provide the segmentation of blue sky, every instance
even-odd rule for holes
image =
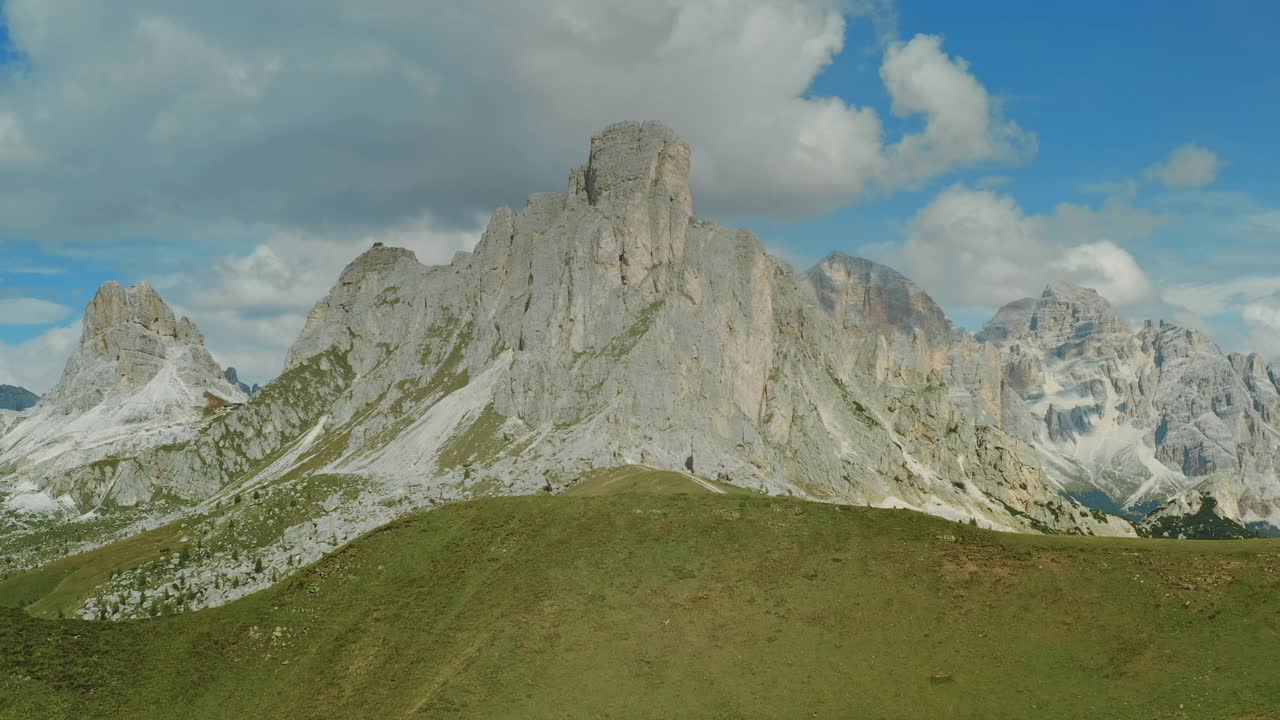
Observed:
[[[676,8],[567,0],[558,16],[464,9],[403,17],[403,4],[372,1],[357,19],[339,3],[319,2],[303,24],[284,0],[255,3],[258,13],[182,8],[148,0],[88,2],[72,13],[57,0],[6,2],[0,40],[0,192],[12,198],[0,205],[0,380],[48,389],[74,339],[80,310],[103,280],[150,281],[204,329],[216,357],[255,382],[272,377],[302,319],[348,260],[372,238],[405,243],[436,263],[474,242],[488,212],[537,191],[561,189],[569,167],[582,161],[588,134],[612,119],[654,117],[669,122],[693,144],[698,213],[755,230],[775,252],[802,266],[836,249],[885,261],[922,283],[961,325],[976,327],[998,306],[1059,277],[1100,287],[1132,319],[1155,315],[1206,328],[1223,346],[1280,357],[1280,191],[1274,172],[1280,165],[1280,54],[1271,35],[1280,24],[1280,4],[1262,1],[1075,3],[877,1],[872,23],[863,1],[802,0],[786,11],[769,0],[735,0],[740,9],[726,16],[700,0]],[[943,114],[978,103],[986,123],[974,137],[935,136],[909,177],[858,167],[856,147],[838,162],[796,160],[805,137],[872,142],[856,123],[872,114],[884,130],[876,157],[892,166],[894,144],[908,135],[928,136],[933,110],[894,114],[904,90],[885,75],[893,48],[918,50],[921,102]],[[1035,138],[1029,153],[1000,144],[1007,131]]]
[[[1038,135],[1038,153],[1032,161],[1017,167],[977,167],[936,178],[919,189],[798,221],[739,219],[804,264],[833,248],[852,253],[899,236],[904,222],[927,204],[939,189],[960,181],[974,187],[984,178],[1001,178],[1000,191],[1012,195],[1026,213],[1045,214],[1066,201],[1101,208],[1108,195],[1096,186],[1136,179],[1176,147],[1191,142],[1214,151],[1225,165],[1205,192],[1170,192],[1156,184],[1141,185],[1132,203],[1175,217],[1146,238],[1129,239],[1125,246],[1157,278],[1174,284],[1280,272],[1280,261],[1263,241],[1247,242],[1231,227],[1240,214],[1280,207],[1280,143],[1273,138],[1280,118],[1280,55],[1271,32],[1280,25],[1280,4],[1255,0],[1232,0],[1217,3],[1167,2],[988,3],[904,2],[897,4],[900,33],[940,32],[949,50],[965,58],[986,87],[1003,101],[1006,114]],[[889,104],[875,61],[847,51],[815,80],[810,92],[885,107]],[[1234,313],[1217,313],[1207,317],[1226,343],[1239,349],[1244,331]],[[975,328],[990,315],[954,306],[947,308],[960,322]],[[875,41],[870,24],[853,26],[848,44],[863,47]],[[1242,254],[1234,263],[1223,250]]]

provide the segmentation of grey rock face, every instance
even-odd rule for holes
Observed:
[[[804,274],[821,307],[830,315],[840,321],[848,332],[863,338],[883,337],[887,341],[892,361],[925,373],[939,369],[949,389],[952,402],[982,424],[999,426],[1002,402],[1001,360],[998,350],[953,327],[941,309],[924,290],[895,270],[869,260],[834,252]]]
[[[520,213],[498,210],[477,247],[447,266],[423,267],[407,249],[375,246],[347,266],[329,295],[315,306],[288,357],[285,374],[248,404],[210,426],[184,447],[139,456],[139,476],[163,479],[178,496],[198,497],[249,484],[294,480],[316,472],[370,479],[382,492],[464,496],[476,492],[523,493],[562,488],[593,468],[636,462],[723,479],[762,490],[831,500],[908,507],[1006,529],[1125,533],[1126,525],[1078,513],[1045,482],[1031,450],[955,408],[942,371],[895,365],[884,339],[853,336],[822,310],[808,281],[766,253],[754,235],[694,219],[688,187],[689,148],[663,125],[627,123],[610,127],[593,139],[588,164],[570,174],[569,193],[537,193]],[[933,323],[947,323],[922,293],[913,295]],[[971,372],[948,351],[938,362],[955,374]],[[998,395],[985,399],[999,412]],[[985,378],[999,391],[999,376]]]
[[[1256,355],[1224,354],[1200,333],[1160,322],[1135,334],[1108,302],[1094,290],[1054,282],[1039,297],[1006,304],[976,336],[952,329],[923,291],[895,272],[871,262],[833,256],[805,274],[824,309],[855,335],[885,337],[889,365],[940,371],[950,389],[951,401],[981,424],[995,425],[1036,447],[1049,476],[1067,492],[1086,494],[1101,490],[1113,503],[1137,509],[1166,502],[1165,512],[1196,512],[1202,493],[1215,495],[1217,511],[1239,522],[1280,522],[1280,488],[1272,448],[1280,399],[1275,373]]]
[[[948,338],[953,328],[945,314],[927,293],[892,268],[865,259],[852,257],[843,253],[833,252],[805,273],[824,310],[841,321],[846,329],[858,335],[869,336],[881,335],[891,340],[897,336],[911,336],[918,330],[927,342]]]
[[[0,385],[0,410],[21,411],[33,406],[38,402],[39,396],[24,388],[10,385]]]
[[[1060,354],[1087,353],[1089,344],[1093,342],[1101,342],[1108,334],[1128,334],[1128,327],[1111,305],[1094,290],[1056,281],[1048,286],[1034,307],[1030,318],[1029,331],[1037,335],[1043,344],[1056,348]]]

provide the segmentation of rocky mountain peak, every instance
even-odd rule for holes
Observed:
[[[658,122],[624,122],[613,124],[591,139],[589,160],[583,171],[583,188],[593,206],[606,201],[625,202],[635,195],[650,195],[659,189],[671,197],[689,199],[690,148],[670,127]]]
[[[1037,302],[1037,298],[1022,298],[1009,303],[1000,308],[975,336],[977,340],[1000,345],[1009,340],[1018,338],[1030,331],[1031,318],[1035,311]]]
[[[193,437],[210,410],[246,402],[247,396],[228,382],[204,345],[203,335],[189,318],[178,319],[157,292],[146,282],[127,288],[115,281],[103,284],[85,309],[81,343],[67,360],[60,381],[37,406],[0,431],[0,477],[15,472],[46,508],[95,508],[108,496],[121,505],[130,505],[150,496],[150,485],[159,479],[140,471],[137,462],[120,463],[156,447],[183,443]]]
[[[286,355],[285,370],[292,369],[308,358],[335,344],[348,345],[353,341],[350,333],[377,335],[382,325],[373,318],[366,322],[357,321],[359,314],[384,310],[388,303],[399,302],[394,295],[402,282],[408,282],[425,269],[411,250],[376,243],[346,266],[327,298],[315,306],[309,314],[299,337]],[[373,338],[375,344],[382,338]]]
[[[936,341],[947,337],[953,327],[944,312],[923,289],[893,269],[870,260],[850,256],[837,251],[830,254],[805,273],[824,309],[842,322],[846,328],[868,335],[879,334],[891,339],[897,334],[910,334],[919,330],[926,339]]]
[[[136,325],[147,332],[160,336],[177,337],[178,324],[173,313],[157,292],[145,281],[127,288],[117,281],[108,281],[101,286],[86,309],[83,320],[82,345],[90,347],[99,355],[111,355],[117,353],[128,325]]]
[[[886,343],[847,332],[817,304],[811,284],[769,255],[755,235],[694,218],[688,188],[690,150],[671,130],[653,122],[614,125],[593,137],[587,164],[571,172],[568,193],[533,193],[524,209],[498,209],[475,249],[446,266],[426,267],[376,247],[359,258],[315,309],[291,353],[287,370],[347,378],[314,432],[333,434],[328,472],[368,477],[378,487],[456,488],[464,495],[474,483],[520,493],[560,488],[597,469],[630,463],[687,472],[780,493],[920,508],[1008,528],[1058,523],[1047,504],[1059,502],[1021,446],[995,429],[979,427],[952,404],[941,372],[876,371]],[[836,257],[827,270],[842,281],[872,288],[871,297],[851,289],[850,302],[916,337],[950,328],[937,305],[909,280],[886,268]],[[982,363],[976,348],[963,370],[995,368],[994,383],[974,383],[973,403],[999,410],[998,352]],[[952,366],[942,344],[929,355],[928,371]],[[464,459],[449,448],[480,447],[486,451]],[[278,393],[247,406],[265,411]],[[970,485],[1009,504],[992,503]]]
[[[203,334],[189,318],[178,319],[157,291],[145,281],[126,288],[120,282],[108,281],[101,286],[85,310],[80,350],[68,360],[60,382],[47,396],[50,404],[71,412],[84,411],[96,405],[112,393],[129,393],[146,385],[170,367],[183,382],[204,391],[216,392],[221,398],[243,400],[236,389],[226,382],[205,346]]]
[[[239,378],[237,369],[234,367],[227,367],[224,371],[224,376],[228,383],[237,388],[247,396],[254,396],[261,388],[256,384],[251,386],[243,381]]]
[[[691,150],[669,127],[657,122],[625,122],[612,125],[592,137],[588,163],[570,174],[570,195],[584,198],[608,218],[613,227],[617,247],[602,247],[601,251],[614,253],[621,267],[621,279],[624,284],[633,285],[641,281],[653,266],[675,262],[682,258],[693,208],[689,183]]]
[[[1128,326],[1108,301],[1095,290],[1064,282],[1053,282],[1048,285],[1035,306],[1030,319],[1030,330],[1038,334],[1050,348],[1082,340],[1095,335],[1117,332],[1128,333]]]

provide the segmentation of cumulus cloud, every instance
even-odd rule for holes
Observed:
[[[0,325],[43,325],[57,322],[63,319],[71,312],[70,307],[46,300],[34,298],[10,298],[0,300]]]
[[[21,170],[35,164],[39,159],[39,155],[36,149],[29,142],[20,117],[12,112],[0,112],[0,169]]]
[[[1147,168],[1144,174],[1147,180],[1159,182],[1172,189],[1193,189],[1205,187],[1214,181],[1221,164],[1217,155],[1204,147],[1192,144],[1185,144],[1174,149],[1165,162],[1153,165]]]
[[[743,0],[561,0],[548,4],[492,0],[442,5],[386,0],[364,2],[262,0],[250,15],[230,6],[183,0],[10,0],[2,5],[13,44],[27,56],[0,99],[0,235],[85,240],[160,236],[214,241],[263,224],[309,231],[338,228],[366,230],[431,212],[440,221],[465,226],[474,213],[521,201],[529,192],[563,187],[568,167],[583,160],[589,135],[616,120],[657,118],[670,123],[695,146],[694,188],[701,212],[785,215],[835,208],[876,189],[890,190],[978,162],[1019,160],[1034,149],[1034,136],[1005,121],[964,60],[948,56],[935,35],[886,44],[882,74],[896,115],[922,117],[924,130],[888,139],[876,110],[807,93],[814,79],[843,49],[847,18],[889,26],[893,8],[886,2]]]
[[[0,383],[17,385],[42,394],[55,385],[61,374],[65,360],[77,346],[80,338],[81,328],[78,322],[67,326],[52,328],[25,342],[11,344],[0,341]]]
[[[1253,302],[1244,305],[1241,314],[1246,324],[1273,334],[1280,335],[1280,306],[1269,302]]]
[[[1255,212],[1248,213],[1236,223],[1235,231],[1246,238],[1266,242],[1272,242],[1280,239],[1280,210],[1263,210]]]
[[[1240,308],[1240,318],[1245,329],[1244,343],[1250,351],[1255,351],[1272,361],[1280,360],[1280,295],[1273,295],[1266,298],[1245,303]]]
[[[1038,296],[1050,280],[1068,280],[1097,290],[1118,306],[1133,305],[1151,300],[1154,286],[1130,253],[1108,239],[1094,237],[1086,241],[1062,242],[1063,233],[1054,228],[1062,219],[1055,215],[1043,216],[1027,215],[1011,196],[955,184],[941,192],[909,221],[903,244],[879,248],[877,254],[889,264],[896,264],[943,304],[965,307],[995,307],[1021,297]]]
[[[1054,208],[1053,221],[1046,228],[1046,232],[1058,243],[1070,243],[1080,238],[1101,237],[1145,238],[1174,221],[1174,216],[1132,204],[1133,197],[1125,193],[1107,195],[1101,207],[1095,208],[1081,203],[1060,203]]]
[[[1123,306],[1130,305],[1149,299],[1153,293],[1152,285],[1131,254],[1111,242],[1104,240],[1066,248],[1061,256],[1050,264],[1050,272],[1061,271],[1066,277],[1093,288],[1114,304]]]
[[[890,46],[880,73],[892,100],[892,112],[899,117],[923,115],[927,121],[923,131],[906,136],[888,148],[890,185],[909,184],[935,176],[956,167],[964,167],[992,159],[1019,163],[1035,154],[1037,143],[1035,135],[1000,117],[986,90],[969,71],[968,63],[962,58],[950,58],[942,50],[942,37],[919,35],[907,43]]]

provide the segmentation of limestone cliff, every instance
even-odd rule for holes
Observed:
[[[924,290],[893,269],[872,261],[833,252],[804,274],[821,307],[854,336],[865,338],[884,337],[889,347],[891,362],[926,373],[939,370],[949,389],[951,401],[981,424],[1000,426],[1003,398],[1000,354],[996,348],[953,326],[942,310]]]

